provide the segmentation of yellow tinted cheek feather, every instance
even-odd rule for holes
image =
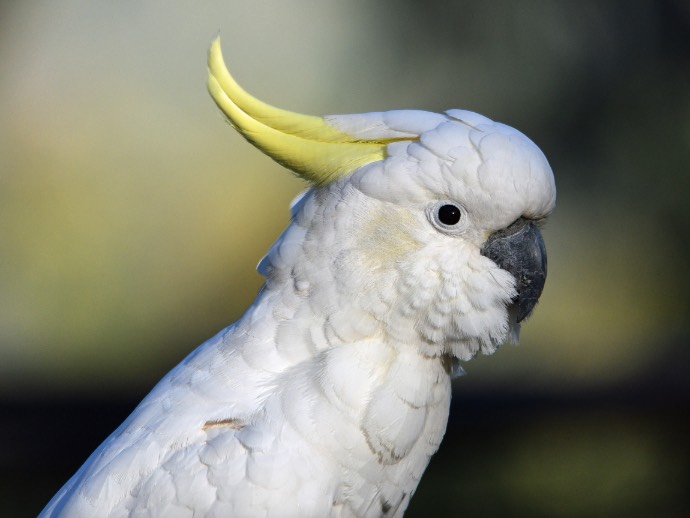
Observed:
[[[321,117],[303,115],[276,108],[260,101],[243,90],[231,76],[224,63],[220,47],[220,40],[216,37],[210,48],[208,62],[209,70],[208,85],[209,93],[234,127],[250,142],[273,159],[307,180],[317,185],[327,184],[365,165],[385,158],[386,142],[360,141],[333,128]]]
[[[409,214],[402,210],[398,210],[391,212],[384,210],[371,214],[366,224],[356,233],[358,242],[357,250],[365,251],[363,262],[366,268],[372,269],[395,267],[396,263],[419,250],[423,245],[411,234],[411,229],[415,228],[416,221]]]

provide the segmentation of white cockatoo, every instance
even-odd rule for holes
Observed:
[[[318,117],[300,115],[266,105],[241,89],[226,70],[217,38],[209,51],[208,90],[229,121],[250,143],[312,184],[310,189],[292,205],[292,222],[257,267],[267,282],[244,316],[199,347],[159,383],[130,416],[88,459],[43,510],[42,517],[250,517],[401,516],[445,433],[451,395],[451,379],[476,353],[492,354],[504,341],[517,339],[520,322],[530,315],[542,290],[546,274],[546,254],[538,226],[554,208],[556,191],[552,171],[542,152],[521,132],[472,112],[455,109],[440,113],[410,110]]]

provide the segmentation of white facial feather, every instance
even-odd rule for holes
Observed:
[[[391,139],[417,134],[419,139],[390,143],[386,160],[373,163],[336,182],[305,195],[294,206],[294,222],[268,256],[270,284],[278,279],[312,287],[309,293],[317,302],[311,306],[320,312],[332,312],[326,330],[332,334],[330,341],[356,341],[370,334],[416,344],[424,355],[437,356],[448,353],[465,361],[480,351],[489,355],[510,336],[508,306],[515,295],[515,278],[479,253],[488,235],[521,217],[539,219],[547,216],[555,204],[555,187],[550,167],[540,150],[520,132],[471,112],[453,109],[445,115],[416,111],[400,111],[327,118],[340,130],[360,137]],[[431,216],[439,204],[454,203],[462,209],[462,220],[452,228],[443,228]]]

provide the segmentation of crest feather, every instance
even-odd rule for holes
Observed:
[[[223,60],[220,44],[220,38],[216,37],[210,47],[208,58],[208,90],[215,102],[236,130],[257,148],[301,177],[316,185],[323,185],[350,174],[362,166],[385,158],[388,140],[361,140],[337,130],[322,117],[304,115],[273,107],[255,98],[241,88],[230,74]]]

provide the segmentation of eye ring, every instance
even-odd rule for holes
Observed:
[[[439,230],[445,233],[454,234],[463,232],[467,227],[468,222],[467,218],[467,214],[464,208],[458,203],[452,200],[440,200],[427,207],[427,216],[430,222]]]

